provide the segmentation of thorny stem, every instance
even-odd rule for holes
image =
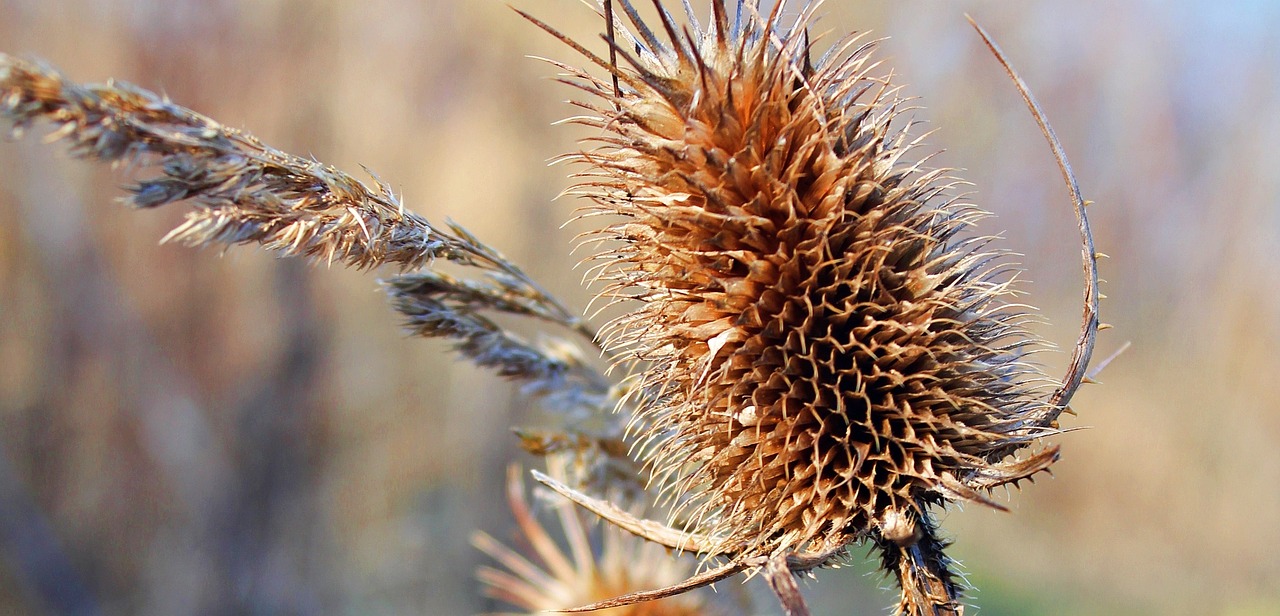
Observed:
[[[604,4],[605,19],[606,23],[606,37],[610,46],[609,57],[610,65],[615,68],[611,72],[614,94],[616,99],[621,97],[621,90],[618,75],[616,71],[617,63],[617,56],[616,43],[614,37],[615,26],[613,14],[613,5],[612,0],[606,0]],[[615,109],[620,111],[620,103],[615,103]]]
[[[899,544],[877,537],[876,544],[881,551],[883,567],[895,573],[903,590],[897,610],[897,614],[909,616],[961,616],[965,610],[959,600],[963,589],[954,581],[955,575],[951,570],[952,560],[943,553],[948,543],[938,538],[936,524],[927,513],[921,513],[914,523],[920,535],[913,541]]]

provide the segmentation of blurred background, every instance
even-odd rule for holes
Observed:
[[[32,137],[0,143],[0,614],[470,614],[500,607],[482,598],[473,571],[485,559],[467,543],[475,528],[506,538],[512,526],[501,488],[506,464],[524,459],[508,427],[541,421],[507,382],[452,360],[443,343],[405,338],[371,275],[278,259],[249,247],[220,252],[157,245],[183,208],[131,213],[113,202],[126,175],[81,162]],[[848,0],[827,3],[819,28],[889,36],[877,53],[921,102],[943,165],[963,168],[977,203],[997,213],[983,231],[1002,231],[1027,268],[1029,298],[1051,322],[1038,332],[1069,349],[1078,329],[1081,279],[1071,207],[1048,149],[1008,79],[962,17],[970,12],[992,32],[1046,107],[1089,199],[1107,293],[1099,359],[1129,340],[1134,345],[1077,397],[1075,416],[1054,472],[1011,496],[1012,514],[972,507],[944,518],[983,614],[1280,614],[1280,147],[1280,3],[1163,1]],[[159,2],[0,0],[0,51],[43,57],[77,81],[129,80],[289,151],[357,172],[364,164],[392,184],[411,208],[436,222],[452,217],[501,250],[571,305],[587,305],[570,247],[582,224],[561,228],[577,204],[558,195],[568,170],[545,162],[573,148],[582,131],[550,125],[569,113],[570,90],[549,81],[556,69],[525,55],[580,61],[498,0],[223,0]],[[820,574],[807,588],[815,614],[881,613],[896,597],[870,563]],[[599,24],[588,8],[570,0],[514,0],[599,51]],[[1060,375],[1066,351],[1045,360]]]

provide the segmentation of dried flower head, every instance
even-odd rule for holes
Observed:
[[[674,583],[691,573],[692,563],[671,558],[661,546],[647,542],[611,527],[602,528],[599,533],[591,533],[581,513],[572,509],[572,504],[562,501],[553,506],[568,550],[562,549],[529,509],[518,468],[513,466],[508,478],[508,501],[522,537],[532,549],[531,560],[486,534],[476,533],[473,543],[500,564],[501,568],[483,567],[477,572],[489,595],[519,608],[526,614],[555,610],[571,605],[595,602],[639,589]],[[608,613],[617,616],[708,616],[722,611],[700,597],[685,595],[664,600],[621,607]]]
[[[991,238],[973,234],[972,225],[988,214],[959,200],[946,170],[927,170],[898,90],[870,56],[872,44],[855,35],[839,41],[823,59],[811,60],[808,28],[818,3],[805,3],[792,17],[784,0],[766,14],[758,2],[713,2],[710,23],[702,27],[686,1],[688,26],[680,26],[658,1],[659,27],[651,28],[628,1],[619,1],[633,31],[604,4],[612,60],[607,61],[536,21],[610,74],[606,80],[564,64],[568,82],[593,98],[574,102],[589,114],[572,120],[600,131],[593,149],[568,157],[587,167],[577,188],[594,202],[588,213],[615,217],[595,235],[609,248],[597,255],[606,298],[639,304],[607,329],[607,346],[636,365],[639,440],[658,481],[671,497],[684,534],[642,528],[619,514],[613,519],[660,542],[728,561],[679,587],[587,607],[600,607],[677,591],[745,570],[763,571],[790,613],[805,613],[791,574],[826,563],[853,542],[875,541],[903,587],[902,612],[955,612],[959,592],[929,516],[929,507],[956,500],[998,506],[985,492],[1045,470],[1057,457],[1057,446],[1042,447],[1021,459],[1012,455],[1051,432],[1088,359],[1091,314],[1067,380],[1055,394],[1027,356],[1043,344],[1024,329],[1026,310],[1013,302],[1015,269]],[[601,510],[603,503],[561,489],[580,503]]]

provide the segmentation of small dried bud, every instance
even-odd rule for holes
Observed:
[[[908,547],[918,542],[923,537],[923,531],[911,517],[898,510],[889,510],[884,513],[879,523],[881,537],[885,540],[904,547]]]

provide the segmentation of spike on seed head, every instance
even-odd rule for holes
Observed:
[[[629,359],[639,376],[636,430],[646,459],[703,553],[729,558],[729,568],[775,570],[780,559],[835,553],[850,543],[870,539],[882,547],[904,587],[903,607],[924,601],[953,611],[958,593],[927,514],[929,505],[966,500],[1000,507],[985,492],[1045,470],[1058,456],[1053,446],[1021,460],[1009,458],[1047,433],[1073,388],[1066,383],[1050,397],[1040,390],[1044,377],[1025,357],[1043,344],[1022,328],[1027,315],[1010,301],[1013,269],[988,237],[974,236],[970,227],[987,214],[958,200],[946,170],[926,170],[897,90],[871,59],[872,45],[855,35],[842,40],[819,63],[810,61],[808,30],[818,3],[805,3],[790,24],[785,0],[764,14],[758,2],[738,2],[736,12],[717,0],[709,26],[677,29],[663,12],[664,42],[648,28],[628,1],[620,2],[636,33],[615,21],[606,40],[627,65],[606,63],[566,37],[533,20],[611,73],[609,81],[572,68],[569,82],[595,97],[579,104],[597,115],[574,120],[600,131],[595,148],[572,157],[587,167],[580,185],[594,202],[587,211],[618,216],[594,237],[613,242],[601,258],[602,297],[638,299],[640,305],[607,327],[608,347]]]

